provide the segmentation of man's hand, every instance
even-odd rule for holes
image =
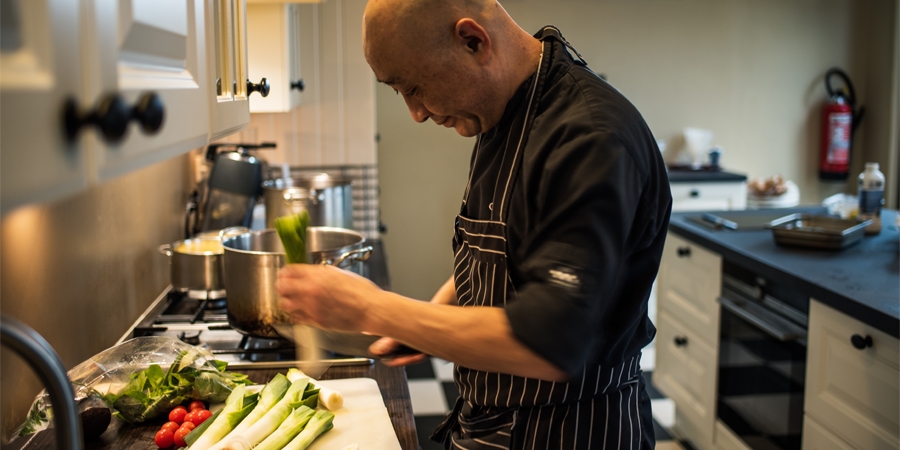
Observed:
[[[311,325],[324,329],[353,332],[365,331],[367,313],[372,303],[383,291],[370,281],[356,274],[332,266],[305,264],[291,264],[279,270],[276,288],[280,297],[280,307],[289,314],[293,322]]]
[[[426,357],[423,353],[405,354],[399,355],[395,357],[389,357],[393,353],[397,351],[404,345],[394,339],[385,337],[378,340],[371,344],[369,348],[370,353],[376,356],[390,358],[380,361],[385,365],[393,367],[409,365],[418,363],[424,361]]]

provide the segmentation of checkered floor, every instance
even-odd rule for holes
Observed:
[[[431,358],[422,363],[406,367],[411,399],[421,450],[442,450],[443,446],[432,441],[428,438],[443,419],[458,396],[458,391],[452,380],[452,363],[435,358]],[[673,425],[675,413],[673,402],[660,394],[651,383],[651,378],[654,358],[651,349],[645,349],[642,359],[643,375],[648,387],[648,393],[651,397],[657,445],[656,450],[686,450],[692,447],[686,442],[674,439],[668,430]]]

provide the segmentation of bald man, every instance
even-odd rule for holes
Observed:
[[[461,397],[432,438],[451,448],[653,449],[654,440],[649,400],[640,373],[640,350],[652,340],[656,330],[647,316],[647,303],[661,257],[671,206],[665,167],[648,126],[627,99],[592,72],[555,27],[545,27],[533,36],[521,29],[495,0],[370,0],[364,16],[364,54],[378,80],[401,94],[414,120],[454,128],[459,135],[476,137],[467,186],[453,229],[454,272],[428,303],[380,290],[368,280],[332,267],[292,265],[280,271],[278,285],[283,307],[295,321],[324,328],[386,336],[369,347],[374,355],[391,355],[402,343],[423,353],[390,359],[389,366],[421,362],[426,354],[454,362],[454,377]]]

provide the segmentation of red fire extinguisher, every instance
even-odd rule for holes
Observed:
[[[865,108],[861,107],[857,113],[855,109],[855,91],[847,74],[839,68],[832,68],[825,74],[825,84],[829,98],[823,109],[822,132],[819,167],[820,179],[827,180],[846,180],[848,176],[850,167],[850,159],[853,134],[863,118]],[[847,90],[842,89],[836,90],[831,87],[831,79],[835,75],[842,79]]]

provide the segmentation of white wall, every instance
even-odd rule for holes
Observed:
[[[869,108],[854,145],[854,173],[859,171],[865,159],[879,161],[886,168],[892,149],[890,129],[898,126],[890,116],[893,87],[891,69],[896,45],[894,32],[897,0],[500,0],[513,18],[525,29],[533,33],[545,24],[557,25],[597,72],[602,73],[640,109],[657,138],[668,140],[667,160],[682,149],[681,129],[690,125],[715,131],[714,144],[722,146],[724,168],[758,178],[781,174],[799,185],[803,203],[816,203],[831,193],[856,190],[842,183],[822,183],[817,178],[820,108],[826,94],[822,78],[828,67],[840,66],[850,74],[861,102]],[[377,129],[382,137],[378,148],[383,220],[387,225],[386,243],[396,292],[425,299],[450,275],[452,256],[450,250],[451,227],[464,187],[472,142],[431,124],[414,124],[402,100],[383,85],[377,89]]]

